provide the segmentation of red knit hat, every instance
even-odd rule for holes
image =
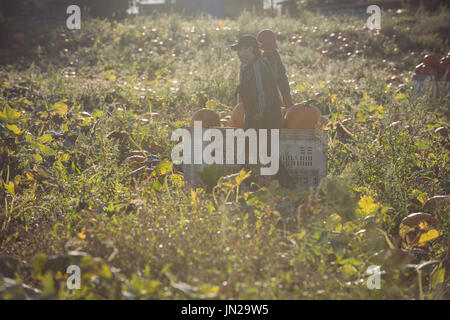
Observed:
[[[265,51],[272,51],[278,48],[278,47],[276,43],[276,37],[275,33],[271,30],[267,29],[260,31],[257,36],[257,40],[261,43],[261,48]]]

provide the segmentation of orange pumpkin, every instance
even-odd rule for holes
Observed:
[[[430,67],[426,66],[426,70],[425,71],[427,75],[434,76],[438,76],[439,72],[438,68],[434,67]]]
[[[425,64],[423,63],[421,63],[415,67],[415,74],[420,75],[426,74],[425,71]]]
[[[220,118],[218,114],[212,110],[204,108],[203,108],[194,113],[194,114],[191,119],[190,125],[193,127],[194,125],[194,121],[201,121],[202,123],[202,127],[206,128],[211,127],[215,127],[215,126],[219,127],[221,123]]]
[[[440,58],[438,56],[434,55],[430,54],[432,55],[426,55],[423,59],[423,63],[427,66],[434,67],[438,67],[440,62]]]
[[[284,117],[283,122],[283,127],[291,129],[315,129],[318,125],[320,120],[321,114],[320,110],[314,106],[310,106],[302,104],[296,104],[288,109]]]
[[[240,103],[234,107],[231,117],[231,118],[228,123],[228,127],[243,128],[244,126],[245,116],[245,112],[244,108],[243,103]]]
[[[440,66],[446,66],[450,65],[450,56],[445,56],[447,57],[443,57],[440,61]]]

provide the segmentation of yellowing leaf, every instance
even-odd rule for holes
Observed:
[[[360,216],[364,217],[366,216],[375,214],[377,211],[381,206],[380,204],[376,203],[375,203],[373,198],[369,196],[362,196],[358,203],[359,209],[358,207],[356,211]]]
[[[163,175],[167,173],[168,172],[172,171],[173,163],[167,160],[163,160],[157,165],[152,174],[154,173],[156,174]]]
[[[86,238],[85,229],[84,227],[80,233],[77,233],[77,235],[80,239],[84,240]]]
[[[246,172],[245,170],[242,170],[238,173],[240,174],[236,176],[235,180],[237,185],[240,185],[242,182],[243,181],[251,175],[250,172]]]
[[[305,237],[306,233],[305,231],[301,231],[300,233],[291,234],[289,237],[293,239],[301,240],[302,239]]]
[[[425,243],[435,239],[441,235],[443,234],[438,231],[439,230],[432,229],[427,232],[422,234],[419,239],[418,242],[418,244]]]
[[[9,105],[6,105],[3,110],[0,114],[0,120],[2,120],[7,123],[14,123],[20,117],[20,113],[11,108]]]
[[[42,154],[42,155],[47,156],[52,155],[56,152],[53,149],[46,145],[42,144],[37,144],[37,146]]]
[[[19,135],[23,132],[15,125],[7,125],[6,127],[15,134],[18,135]]]
[[[14,183],[12,181],[8,181],[10,182],[4,184],[5,190],[8,193],[14,196],[15,194],[14,187]]]
[[[295,88],[300,91],[306,91],[308,88],[308,84],[307,86],[306,82],[303,82],[303,83],[296,85],[296,87]]]
[[[330,97],[330,102],[333,103],[335,102],[337,98],[337,94],[332,94]]]
[[[216,101],[214,100],[208,100],[206,103],[205,107],[208,109],[215,110],[216,106]]]
[[[35,162],[39,163],[42,162],[43,159],[41,155],[39,154],[33,154],[32,156]]]
[[[192,188],[191,190],[191,195],[192,201],[191,199],[191,204],[194,204],[198,202],[197,198],[197,194]]]
[[[356,276],[358,273],[358,271],[353,265],[349,264],[344,264],[340,269],[346,279],[351,278],[349,277]]]
[[[406,94],[402,93],[398,93],[396,96],[396,99],[400,101],[406,99],[407,95],[406,97]]]
[[[180,187],[184,186],[184,183],[183,176],[178,174],[172,174],[170,177],[171,181],[176,185]]]
[[[105,71],[105,76],[108,80],[112,81],[116,80],[116,76],[114,75],[114,71],[110,70],[106,72]]]
[[[96,118],[103,116],[103,111],[101,110],[96,109],[92,115],[95,119]]]
[[[53,106],[55,112],[61,116],[64,116],[67,112],[68,110],[68,106],[64,103],[60,102],[56,102]]]
[[[38,138],[38,140],[40,143],[44,143],[51,142],[53,139],[51,135],[49,134],[44,134],[44,135]]]

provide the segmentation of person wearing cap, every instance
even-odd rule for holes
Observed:
[[[244,128],[267,129],[278,129],[282,127],[281,108],[282,103],[279,94],[275,78],[267,61],[262,58],[257,39],[253,36],[249,35],[243,35],[235,44],[231,46],[232,50],[236,51],[241,62],[240,73],[239,75],[240,81],[238,88],[239,98],[243,104],[245,112],[245,119]]]
[[[230,47],[237,52],[241,63],[239,78],[240,76],[240,82],[238,87],[239,95],[239,99],[243,104],[245,112],[245,116],[244,129],[252,128],[259,129],[282,129],[281,105],[282,104],[274,75],[268,62],[261,55],[258,41],[254,36],[248,35],[244,35],[239,39],[237,43]],[[279,170],[276,176],[282,186],[288,187],[292,187],[292,180],[289,176],[281,160],[279,162]],[[271,142],[271,130],[268,130],[267,139],[267,149],[270,154],[272,149]],[[248,154],[248,146],[246,143],[246,154]]]
[[[293,105],[289,84],[288,78],[286,74],[286,70],[283,64],[280,56],[278,51],[278,47],[276,41],[276,35],[272,30],[266,29],[259,32],[257,36],[257,39],[260,44],[260,47],[263,51],[263,57],[266,58],[269,63],[276,80],[277,85],[283,99],[283,103],[284,107],[289,107]]]

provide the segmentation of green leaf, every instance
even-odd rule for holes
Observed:
[[[47,257],[45,254],[41,253],[34,256],[32,263],[33,270],[36,277],[40,277],[41,276],[44,269],[46,263]]]
[[[346,264],[350,264],[355,266],[359,266],[359,265],[363,264],[363,262],[354,258],[346,258],[348,259],[344,259],[339,262],[339,264],[345,265]]]
[[[36,153],[37,154],[33,154],[32,156],[35,162],[37,163],[41,163],[43,159],[41,155]]]
[[[443,283],[445,279],[445,269],[441,267],[440,267],[431,275],[431,279],[432,287],[435,288],[439,283]]]
[[[159,181],[157,180],[155,180],[152,186],[152,190],[159,192],[160,191],[164,188],[163,187]]]
[[[0,114],[0,120],[1,120],[7,123],[15,123],[17,119],[21,118],[20,117],[20,113],[11,108],[9,105],[5,105],[4,109],[3,110]]]
[[[55,151],[56,150],[54,150],[48,146],[43,144],[37,144],[37,146],[42,154],[43,155],[45,156],[54,155]]]
[[[376,229],[380,232],[381,232],[385,239],[390,249],[395,249],[395,247],[392,242],[391,240],[385,231],[379,228]]]
[[[47,297],[54,295],[56,292],[56,290],[54,280],[52,274],[48,272],[48,273],[45,274],[42,280],[43,289],[42,292],[42,296]]]

